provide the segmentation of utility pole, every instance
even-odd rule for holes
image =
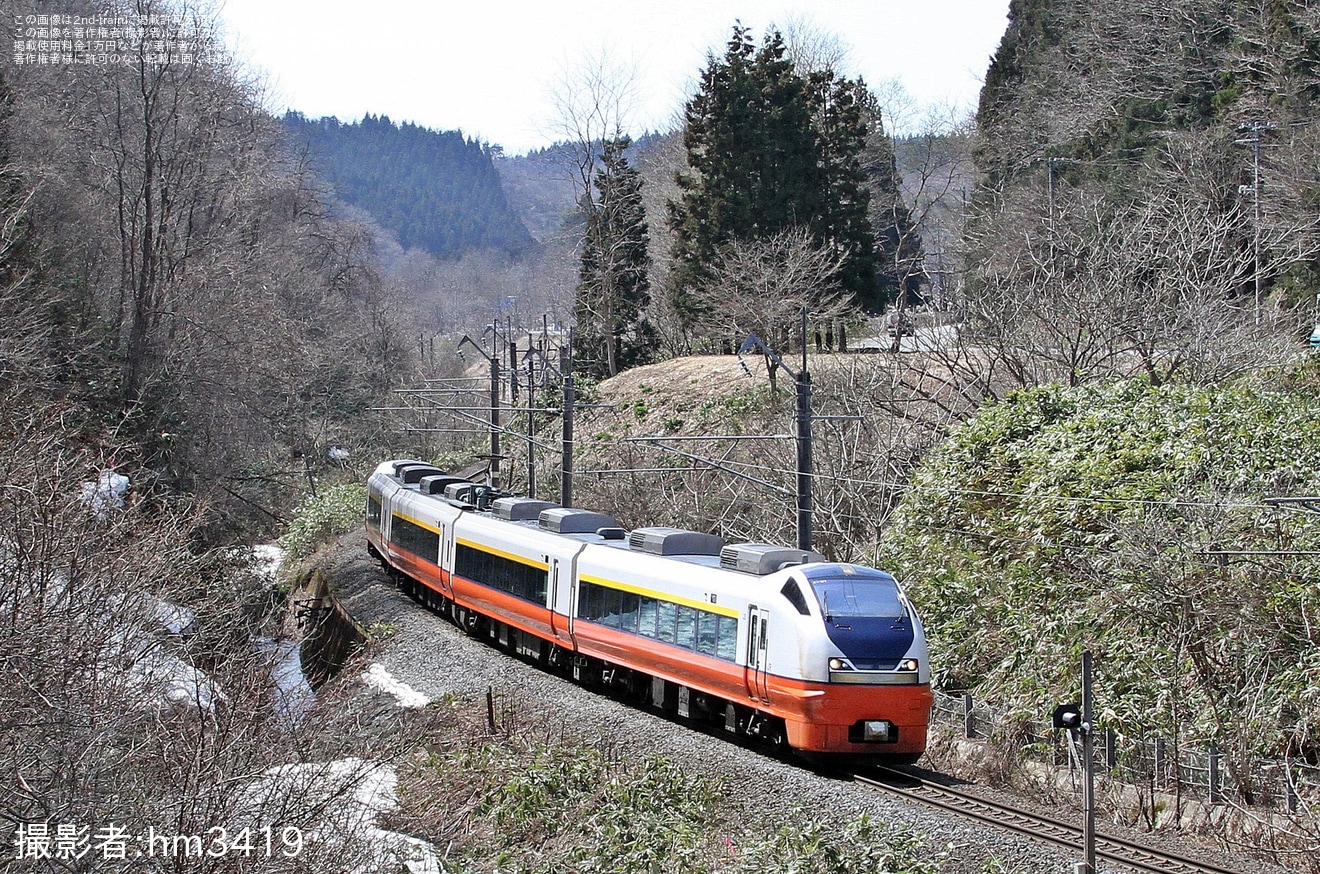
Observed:
[[[500,364],[498,356],[492,355],[490,359],[490,377],[491,381],[490,396],[490,426],[491,430],[490,447],[490,484],[493,489],[498,490],[500,486],[500,389]]]
[[[795,377],[796,401],[797,493],[796,517],[797,539],[797,548],[809,552],[812,548],[813,533],[812,526],[813,498],[812,491],[813,458],[811,398],[811,378],[807,366],[807,311],[804,306],[801,315],[801,343],[802,365]]]
[[[572,372],[572,328],[568,333],[568,342],[560,346],[560,365],[563,387],[561,461],[561,493],[560,502],[563,507],[573,507],[573,415],[575,403],[575,391]]]
[[[1270,123],[1258,121],[1240,125],[1238,129],[1247,132],[1250,136],[1235,141],[1236,145],[1251,145],[1253,157],[1253,183],[1249,186],[1239,186],[1239,194],[1251,192],[1254,202],[1253,268],[1254,300],[1254,320],[1256,325],[1260,325],[1262,321],[1261,219],[1262,208],[1261,203],[1262,184],[1261,169],[1261,134],[1266,131],[1276,130],[1276,126]]]
[[[1068,730],[1070,750],[1076,751],[1075,742],[1080,735],[1081,745],[1081,765],[1084,777],[1083,788],[1083,861],[1075,864],[1075,874],[1096,874],[1095,825],[1094,742],[1095,734],[1092,687],[1092,653],[1088,650],[1084,650],[1081,658],[1082,694],[1080,705],[1075,703],[1059,705],[1054,712],[1052,722],[1054,728]]]
[[[501,378],[499,356],[488,352],[465,334],[460,340],[459,347],[468,344],[488,361],[490,368],[490,406],[489,410],[490,432],[490,463],[489,474],[490,486],[494,489],[500,488],[500,382]]]
[[[1096,874],[1095,825],[1094,735],[1092,684],[1092,654],[1089,649],[1082,652],[1082,733],[1084,782],[1083,801],[1084,814],[1083,837],[1084,862],[1079,867],[1078,874]]]
[[[1055,221],[1055,201],[1056,197],[1055,190],[1056,166],[1079,163],[1076,159],[1049,157],[1045,159],[1047,163],[1049,224],[1050,231],[1053,232]]]
[[[757,347],[793,378],[796,392],[795,436],[797,452],[796,524],[798,550],[812,551],[812,515],[813,509],[812,486],[813,451],[812,446],[811,381],[807,366],[807,311],[804,306],[801,313],[800,334],[802,357],[801,367],[796,371],[788,366],[778,354],[755,335],[749,335],[738,350],[740,356]]]
[[[536,389],[534,365],[534,360],[529,350],[527,361],[528,372],[527,385],[527,493],[529,498],[535,498],[536,486],[536,463],[534,434],[535,430],[535,413],[533,409],[533,403],[536,399],[535,389]]]

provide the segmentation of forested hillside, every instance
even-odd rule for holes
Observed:
[[[1010,25],[986,78],[978,115],[977,164],[983,178],[971,205],[967,285],[968,313],[1024,384],[1053,380],[1078,383],[1113,373],[1119,351],[1134,353],[1152,377],[1213,380],[1253,365],[1246,354],[1263,346],[1253,341],[1276,331],[1300,333],[1310,323],[1320,270],[1315,200],[1320,137],[1315,100],[1320,94],[1320,7],[1296,0],[1183,0],[1155,5],[1127,0],[1014,0]]]
[[[452,258],[472,249],[495,249],[516,253],[527,248],[534,240],[508,202],[489,149],[456,131],[436,132],[408,122],[396,124],[387,117],[367,115],[359,122],[343,124],[334,118],[309,119],[294,111],[283,117],[283,127],[296,147],[305,148],[313,170],[329,183],[339,198],[366,211],[382,226],[394,234],[402,248],[420,248],[439,258]]]

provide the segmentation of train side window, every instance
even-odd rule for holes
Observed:
[[[698,611],[693,608],[684,606],[677,606],[677,632],[676,645],[691,650],[696,650],[696,637],[697,615]]]
[[[675,625],[677,617],[677,605],[670,602],[660,601],[657,606],[657,640],[673,643],[675,639]]]
[[[548,586],[549,570],[513,562],[516,578],[513,593],[525,599],[539,603],[545,603]]]
[[[737,617],[717,616],[717,650],[716,655],[720,658],[730,661],[736,661],[738,637],[738,621]]]
[[[717,655],[717,624],[720,617],[716,614],[704,611],[698,611],[697,618],[697,652],[708,655]]]
[[[639,624],[638,633],[651,639],[656,637],[656,630],[658,607],[657,599],[642,596],[639,609]]]
[[[579,606],[579,618],[591,620],[599,620],[604,614],[604,588],[590,583],[581,583]]]
[[[491,554],[459,543],[455,548],[454,572],[460,576],[536,603],[545,604],[548,588],[549,570]]]
[[[433,532],[396,514],[392,517],[390,541],[420,558],[433,564],[438,563],[440,543],[439,533]]]
[[[601,620],[602,624],[616,628],[620,626],[621,603],[623,593],[618,590],[604,587],[605,598],[604,603],[604,614]]]
[[[780,591],[801,615],[810,615],[808,606],[805,598],[800,588],[795,580],[789,579]]]
[[[636,634],[639,626],[640,603],[641,599],[639,594],[623,592],[621,601],[619,629]]]

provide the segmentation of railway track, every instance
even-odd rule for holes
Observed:
[[[874,776],[853,774],[854,781],[879,790],[934,807],[1055,846],[1074,850],[1081,854],[1082,829],[1054,818],[1032,813],[926,780],[910,772],[883,768],[874,768],[869,770]],[[1135,842],[1096,832],[1096,861],[1120,865],[1135,871],[1156,874],[1241,874],[1235,870],[1148,847]]]

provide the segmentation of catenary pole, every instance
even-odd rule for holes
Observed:
[[[797,545],[800,550],[808,551],[812,549],[813,534],[812,525],[812,480],[813,460],[811,398],[811,381],[807,366],[807,311],[804,307],[801,314],[801,330],[802,366],[794,378],[797,398],[796,421],[797,429]]]
[[[572,330],[569,329],[568,342],[560,347],[560,363],[563,386],[563,401],[561,414],[562,430],[561,457],[561,504],[565,507],[573,507],[573,417],[575,402],[575,391],[572,372]]]

